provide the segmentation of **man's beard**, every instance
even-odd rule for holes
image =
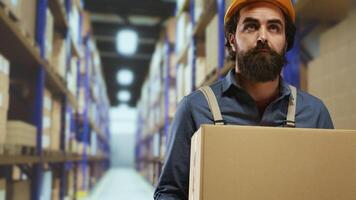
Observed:
[[[237,52],[237,59],[239,70],[242,76],[248,80],[254,82],[267,82],[275,80],[280,74],[283,67],[286,63],[285,52],[281,55],[276,52],[269,47],[267,43],[259,42],[256,47],[246,52]]]

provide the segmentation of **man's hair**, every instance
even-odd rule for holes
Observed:
[[[225,46],[228,50],[229,58],[234,61],[236,60],[236,52],[233,51],[229,41],[230,41],[230,34],[231,34],[235,35],[238,22],[239,22],[240,16],[240,12],[238,11],[229,19],[225,25],[224,29],[225,35]],[[287,46],[287,51],[288,51],[293,48],[296,31],[296,28],[294,24],[289,16],[283,13],[285,17],[285,30]]]

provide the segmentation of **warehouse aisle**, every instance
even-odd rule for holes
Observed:
[[[86,200],[148,200],[153,200],[153,189],[151,185],[137,172],[133,169],[125,168],[119,168],[117,169],[112,169],[106,173],[106,174],[98,184],[94,190],[91,196]]]

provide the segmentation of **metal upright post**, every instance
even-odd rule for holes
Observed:
[[[217,4],[218,20],[218,66],[217,70],[218,74],[218,78],[221,79],[222,77],[221,70],[224,66],[225,58],[225,43],[224,28],[224,24],[225,6],[225,0],[217,0]]]
[[[42,154],[42,146],[43,112],[43,100],[45,85],[45,71],[42,65],[38,70],[36,80],[36,89],[35,110],[33,118],[33,121],[37,128],[37,135],[36,152],[37,156]],[[47,0],[38,0],[37,3],[36,29],[36,40],[39,46],[40,50],[40,54],[43,59],[45,56],[45,40],[46,20]],[[34,165],[34,177],[32,187],[32,199],[39,200],[42,183],[42,177],[43,171],[42,164],[41,163]]]
[[[297,28],[297,30],[293,48],[288,52],[286,56],[288,61],[288,64],[284,67],[283,72],[283,76],[286,81],[290,84],[296,86],[294,87],[300,88],[300,38],[300,33]],[[293,4],[295,5],[297,0],[293,0]],[[300,20],[297,20],[296,24],[298,24]]]

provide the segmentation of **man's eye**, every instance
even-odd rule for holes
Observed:
[[[276,32],[280,32],[280,27],[276,25],[270,25],[269,28],[271,31]]]
[[[258,28],[256,24],[247,24],[244,28],[245,31],[249,32],[256,31]]]

